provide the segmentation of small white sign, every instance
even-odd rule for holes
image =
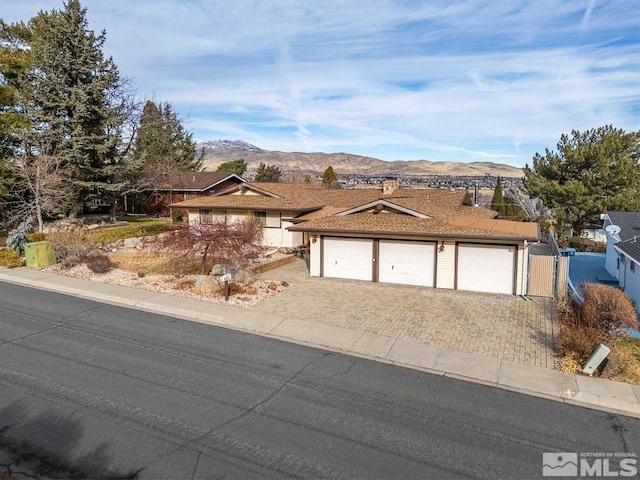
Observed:
[[[232,276],[229,273],[222,276],[221,277],[221,281],[224,282],[231,281]]]

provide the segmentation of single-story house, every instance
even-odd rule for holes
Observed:
[[[246,182],[243,178],[235,174],[226,172],[177,172],[159,177],[153,190],[148,192],[146,203],[147,213],[154,214],[168,215],[170,211],[170,204],[194,198],[213,195],[234,185]],[[117,210],[126,212],[131,211],[131,207],[128,203],[125,195],[118,203]],[[187,211],[182,213],[186,219]]]
[[[613,247],[619,242],[628,240],[636,237],[640,237],[640,212],[617,212],[609,211],[600,216],[603,221],[602,229],[606,234],[607,238],[606,242],[605,267],[608,273],[614,277],[619,279],[621,270],[621,258],[620,253]]]
[[[230,187],[211,196],[194,198],[173,204],[171,208],[188,209],[189,221],[209,222],[216,220],[255,217],[264,221],[264,245],[288,247],[304,244],[310,245],[310,275],[354,279],[496,293],[522,294],[526,292],[529,244],[542,238],[537,223],[517,222],[495,219],[497,212],[473,205],[470,194],[466,190],[400,189],[395,181],[385,181],[382,188],[352,189],[329,189],[313,184],[259,183],[244,183]]]
[[[619,262],[618,279],[620,287],[631,300],[635,303],[636,308],[640,313],[640,235],[618,242],[614,245],[614,249],[619,256]]]

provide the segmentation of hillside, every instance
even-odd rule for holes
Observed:
[[[249,169],[254,170],[261,162],[278,166],[283,172],[298,171],[305,173],[322,173],[330,164],[338,174],[387,175],[431,175],[476,176],[487,174],[506,177],[522,177],[523,173],[522,169],[503,164],[488,162],[465,163],[461,162],[433,162],[425,160],[399,161],[385,161],[375,158],[343,153],[317,153],[285,152],[264,150],[242,141],[217,140],[197,143],[198,155],[204,149],[204,161],[207,170],[215,170],[220,163],[242,158],[249,164]]]

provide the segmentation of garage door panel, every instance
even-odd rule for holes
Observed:
[[[379,240],[379,282],[427,286],[433,287],[435,284],[434,280],[435,258],[435,242],[416,242],[385,240]]]
[[[515,278],[515,255],[516,247],[500,245],[458,244],[457,288],[461,290],[467,290],[483,292],[513,294]]]
[[[372,275],[373,241],[369,239],[360,239],[329,237],[323,239],[324,245],[324,261],[323,276],[328,277],[365,280],[372,281]]]

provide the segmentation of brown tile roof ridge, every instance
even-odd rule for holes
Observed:
[[[157,187],[162,190],[166,189],[179,190],[196,190],[200,191],[205,189],[230,177],[238,177],[235,174],[227,172],[175,172],[163,176],[163,179],[159,180]]]
[[[376,214],[368,212],[342,216],[332,216],[313,219],[290,228],[293,231],[314,231],[337,232],[356,234],[382,234],[416,236],[424,236],[474,238],[525,240],[534,240],[538,238],[537,224],[532,223],[533,227],[521,228],[522,222],[511,222],[519,225],[508,228],[496,228],[495,223],[491,225],[473,224],[478,220],[486,220],[471,217],[468,223],[457,224],[433,218],[425,219],[403,214],[387,213],[383,212]],[[492,222],[505,222],[501,220],[488,220]]]

